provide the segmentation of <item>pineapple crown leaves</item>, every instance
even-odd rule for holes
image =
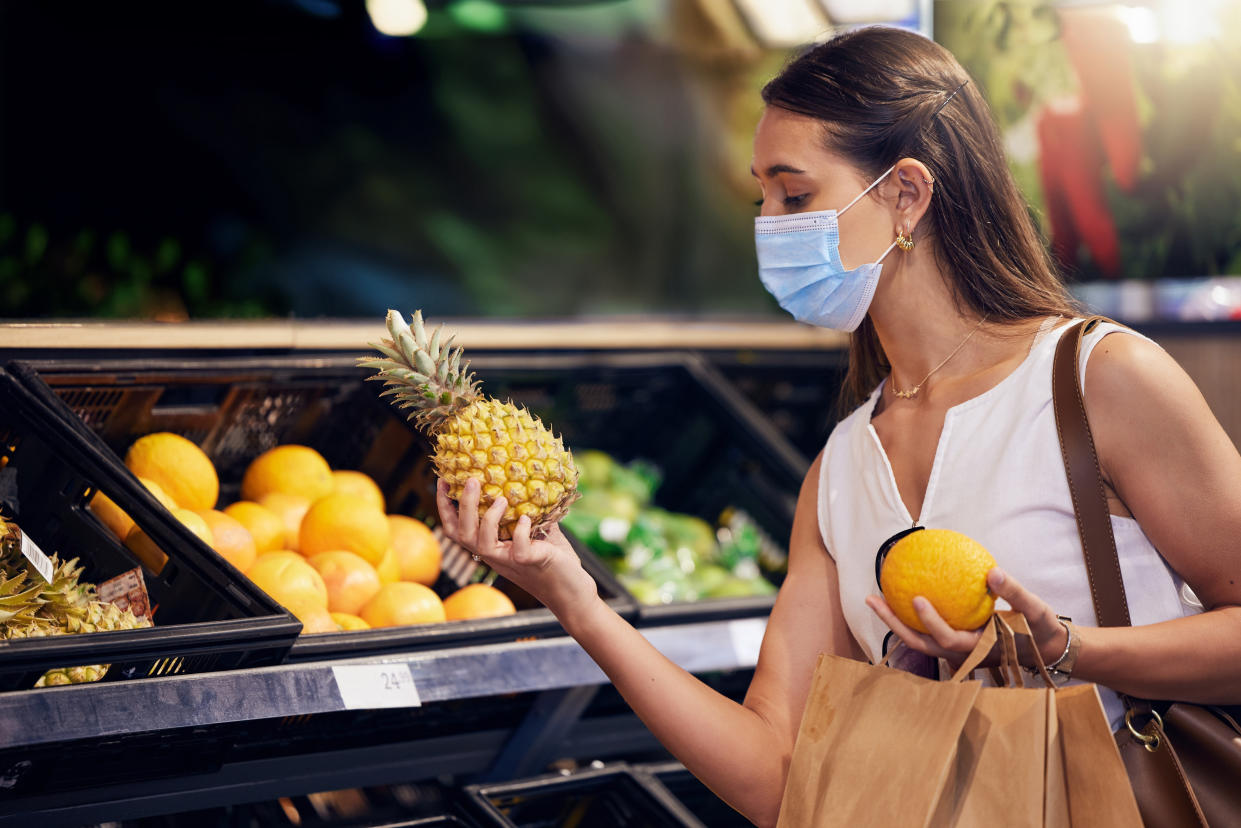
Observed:
[[[437,327],[428,338],[420,310],[414,312],[408,324],[396,310],[388,310],[386,322],[390,338],[372,345],[383,357],[358,359],[358,366],[376,370],[376,374],[367,379],[382,381],[386,387],[381,396],[391,397],[399,410],[412,410],[409,416],[421,427],[433,433],[442,422],[479,395],[479,384],[468,370],[469,362],[462,362],[463,348],[452,348],[454,337],[443,338],[442,326]]]

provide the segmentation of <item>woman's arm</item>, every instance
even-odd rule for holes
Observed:
[[[1136,628],[1098,628],[1085,630],[1075,674],[1135,696],[1233,704],[1241,702],[1241,456],[1184,370],[1161,348],[1137,337],[1115,333],[1102,338],[1091,355],[1085,377],[1086,408],[1104,476],[1166,561],[1193,589],[1207,610],[1204,614]]]
[[[1165,351],[1150,342],[1125,334],[1106,335],[1091,354],[1085,377],[1086,410],[1104,477],[1166,561],[1195,591],[1207,612],[1140,627],[1078,627],[1083,644],[1072,675],[1136,697],[1223,704],[1241,704],[1241,458],[1190,378]],[[1066,634],[1054,615],[1055,596],[1036,596],[997,569],[988,576],[992,591],[1026,616],[1045,661],[1064,651]],[[977,632],[951,630],[925,601],[915,599],[915,607],[932,635],[923,637],[902,624],[879,597],[869,597],[866,602],[912,648],[958,662],[977,640]]]
[[[439,508],[449,536],[481,555],[490,565],[541,600],[604,671],[647,727],[686,767],[730,805],[759,825],[775,825],[793,746],[818,653],[825,651],[848,655],[859,654],[841,613],[834,563],[824,548],[817,529],[817,486],[819,459],[805,478],[799,498],[790,545],[789,570],[770,617],[752,684],[743,705],[724,697],[664,657],[644,637],[600,600],[592,583],[557,529],[544,541],[530,541],[528,522],[521,522],[511,543],[495,543],[497,521],[504,508],[501,500],[479,519],[477,487],[468,487],[457,511],[441,488]]]

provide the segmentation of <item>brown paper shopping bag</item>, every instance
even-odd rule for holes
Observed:
[[[874,667],[828,655],[820,659],[794,751],[778,824],[787,828],[807,826],[1020,826],[1062,828],[1069,825],[1054,691],[1022,688],[1011,626],[998,616],[984,630],[976,648],[950,682],[934,682],[881,666]],[[999,641],[1002,655],[997,687],[987,688],[965,679]]]
[[[1082,684],[1060,689],[1056,694],[1064,768],[1072,825],[1105,828],[1140,828],[1143,824],[1132,788],[1095,684]]]
[[[956,756],[959,737],[981,688],[981,682],[936,682],[884,666],[874,666],[826,653],[820,656],[795,746],[778,822],[779,828],[805,828],[809,826],[927,826],[933,817]]]
[[[975,668],[998,641],[1001,665],[991,671],[997,686],[982,688],[963,729],[951,781],[944,793],[932,824],[968,828],[1002,825],[1017,828],[1066,828],[1070,824],[1065,792],[1055,694],[1045,687],[1025,689],[1017,656],[1014,631],[1007,613],[997,613],[974,649],[952,679],[958,682]]]

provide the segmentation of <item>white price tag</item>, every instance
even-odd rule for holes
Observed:
[[[766,618],[751,618],[749,619],[739,619],[729,622],[729,633],[737,665],[741,667],[751,667],[757,664],[760,649],[766,626]]]
[[[54,567],[51,560],[34,542],[24,531],[21,540],[21,550],[23,555],[35,568],[47,583],[51,584],[54,577]]]
[[[404,663],[349,665],[332,667],[338,689],[346,709],[365,709],[411,707],[421,707],[421,700],[408,665]]]

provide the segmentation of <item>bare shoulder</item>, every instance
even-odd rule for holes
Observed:
[[[1111,427],[1124,427],[1125,423],[1135,424],[1170,418],[1174,421],[1182,418],[1214,420],[1200,391],[1186,372],[1163,348],[1146,338],[1115,331],[1103,337],[1091,352],[1085,372],[1084,387],[1087,410],[1093,423],[1097,418]]]

